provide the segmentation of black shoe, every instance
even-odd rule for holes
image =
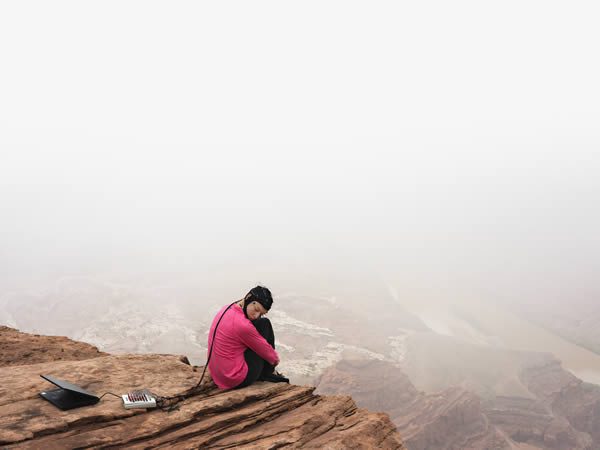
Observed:
[[[284,382],[289,384],[289,379],[278,372],[276,372],[266,375],[260,377],[259,380],[263,381],[267,381],[276,383],[280,382]]]

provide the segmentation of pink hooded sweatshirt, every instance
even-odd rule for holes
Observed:
[[[239,305],[234,304],[225,313],[217,329],[214,348],[209,361],[209,370],[216,385],[222,389],[228,389],[238,386],[246,377],[248,370],[244,357],[244,352],[247,348],[251,349],[263,359],[271,364],[275,364],[279,359],[277,352],[271,346],[258,332],[249,319],[245,317],[243,310]],[[226,305],[218,312],[213,320],[209,333],[208,342],[208,349],[209,353],[213,344],[212,340],[215,326],[229,305]]]

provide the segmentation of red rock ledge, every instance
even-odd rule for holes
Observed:
[[[314,448],[325,449],[358,448],[405,449],[396,428],[387,415],[357,408],[351,397],[314,395],[314,387],[259,382],[247,388],[231,391],[221,391],[212,384],[206,392],[192,397],[179,404],[179,409],[169,412],[158,410],[125,410],[119,399],[108,395],[95,405],[62,412],[37,394],[52,386],[38,376],[46,374],[72,382],[98,395],[108,391],[120,394],[133,389],[146,388],[165,396],[176,394],[196,384],[202,368],[189,366],[185,357],[170,355],[109,355],[99,352],[95,347],[65,338],[29,335],[7,327],[0,327],[0,446],[12,449],[119,448],[173,448],[178,449],[207,448]]]

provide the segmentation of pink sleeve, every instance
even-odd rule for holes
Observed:
[[[273,348],[265,339],[264,337],[260,335],[254,326],[249,322],[243,323],[243,325],[238,328],[240,340],[262,358],[271,364],[275,364],[279,359],[277,352]]]

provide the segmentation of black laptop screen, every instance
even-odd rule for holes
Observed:
[[[63,389],[79,393],[83,395],[92,396],[90,397],[95,397],[95,395],[89,392],[78,386],[72,384],[63,380],[60,380],[48,375],[39,375],[48,381],[53,384]]]

